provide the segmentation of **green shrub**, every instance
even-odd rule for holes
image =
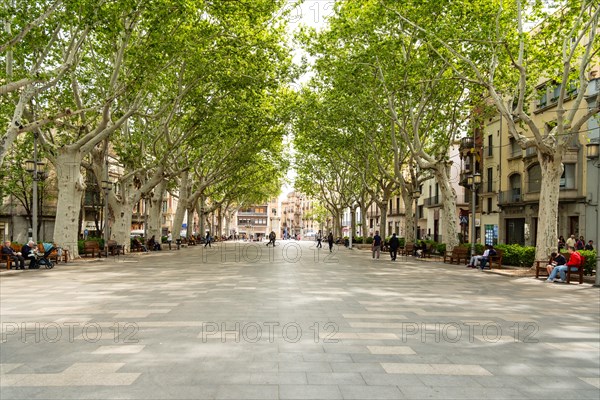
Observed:
[[[438,253],[442,255],[445,255],[446,253],[446,244],[444,243],[437,243],[436,248]]]
[[[372,244],[373,242],[373,237],[367,237],[366,243],[368,244]]]
[[[584,272],[585,275],[592,275],[594,270],[596,269],[596,265],[597,255],[596,250],[580,250],[579,253],[583,256],[585,257]],[[595,272],[598,273],[598,271]]]
[[[102,238],[92,237],[88,237],[88,239],[86,240],[78,240],[78,251],[80,254],[83,253],[84,247],[84,242],[87,241],[94,241],[98,242],[99,248],[102,249],[104,248],[104,239]]]
[[[502,264],[507,265],[518,266],[531,268],[535,261],[535,247],[531,246],[523,246],[516,244],[506,245],[508,244],[499,244],[495,246],[495,248],[503,251],[503,259]]]
[[[399,246],[401,247],[405,247],[406,241],[407,240],[403,237],[399,238]]]

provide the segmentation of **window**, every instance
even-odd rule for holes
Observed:
[[[167,213],[168,209],[168,206],[167,201],[163,201],[162,204],[162,211],[163,213]]]
[[[520,202],[521,200],[521,175],[517,174],[514,174],[510,176],[509,181],[510,185],[509,198],[510,202]]]
[[[538,108],[542,108],[546,106],[547,104],[547,90],[546,86],[543,86],[537,89],[538,94],[537,107]]]
[[[492,135],[488,135],[488,139],[487,154],[489,156],[493,156],[493,137]]]
[[[511,157],[518,157],[522,155],[522,150],[520,146],[516,140],[512,137],[509,140],[510,147],[511,153]]]
[[[562,175],[560,179],[560,189],[576,189],[575,180],[575,172],[576,174],[575,164],[564,164],[564,170]]]
[[[556,84],[556,85],[552,87],[552,92],[551,103],[553,103],[557,102],[560,95],[561,87],[561,85],[560,84]]]
[[[490,197],[488,198],[487,199],[487,209],[488,213],[491,213],[493,211],[492,208],[492,198]]]
[[[487,168],[487,192],[492,192],[493,190],[493,168],[489,167],[491,168]]]
[[[529,192],[539,192],[541,189],[541,169],[539,165],[540,164],[536,164],[530,168],[529,167],[528,174],[528,188]]]
[[[369,227],[372,228],[373,228],[373,219],[371,218],[370,220]]]
[[[396,199],[396,212],[399,213],[400,207],[400,199],[398,196]]]

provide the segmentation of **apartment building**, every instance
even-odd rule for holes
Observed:
[[[498,243],[529,245],[535,245],[537,233],[541,172],[535,148],[522,149],[509,133],[506,121],[498,115],[487,119],[479,141],[483,150],[480,168],[482,176],[482,187],[479,198],[486,241],[488,244],[488,233],[493,236],[497,226]],[[589,171],[591,162],[587,162],[585,144],[598,138],[598,121],[593,119],[588,122],[588,129],[584,129],[569,145],[563,160],[564,171],[560,181],[560,188],[558,214],[558,234],[566,237],[571,234],[583,235],[587,238],[596,237],[595,226],[588,221],[594,220],[595,210],[590,204],[597,192],[598,178],[597,171]],[[538,97],[534,100],[532,117],[538,126],[545,126],[548,131],[553,128],[556,118],[556,107],[560,86],[548,80],[537,87]],[[583,107],[578,113],[582,114],[595,105],[597,101],[600,83],[595,72],[592,77]],[[577,86],[570,86],[567,92],[570,100],[577,95]],[[569,101],[565,101],[565,108],[569,107]]]

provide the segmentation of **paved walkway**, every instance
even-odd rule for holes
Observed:
[[[0,355],[0,399],[404,399],[523,399],[598,399],[600,392],[600,291],[588,285],[545,284],[532,278],[514,278],[410,258],[371,260],[368,252],[343,249],[330,257],[328,250],[314,251],[314,243],[279,242],[275,250],[262,245],[220,244],[205,252],[200,246],[174,251],[60,265],[53,269],[0,274],[2,339]]]

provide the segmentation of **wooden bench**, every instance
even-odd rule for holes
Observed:
[[[467,264],[469,260],[469,248],[462,246],[456,246],[452,251],[448,251],[445,253],[443,262],[452,264],[456,261],[456,264],[460,264],[460,260],[464,260]]]
[[[107,242],[107,251],[111,256],[120,255],[122,251],[124,254],[124,249],[122,245],[120,245],[114,240],[110,240],[108,241]]]
[[[10,255],[0,253],[0,263],[6,263],[7,269],[10,270],[12,265],[12,261],[13,261]],[[11,244],[11,248],[16,252],[20,252],[22,248],[22,246],[21,245]]]
[[[571,278],[571,274],[578,274],[579,276],[579,284],[583,284],[583,280],[585,261],[585,257],[581,255],[581,263],[576,267],[578,271],[571,271],[571,268],[576,268],[574,267],[568,267],[566,273],[567,280],[566,281],[567,284],[570,284]]]
[[[96,253],[100,258],[100,250],[99,243],[96,241],[85,241],[84,243],[82,256],[86,256],[91,254],[92,258],[96,256]]]
[[[407,243],[403,248],[399,248],[398,252],[399,252],[400,255],[405,255],[405,256],[414,254],[414,244],[412,243]]]
[[[495,268],[502,268],[503,250],[495,249],[494,250],[496,251],[496,255],[490,257],[489,260],[488,265],[490,270],[492,269],[495,264]]]
[[[425,249],[423,251],[423,258],[428,257],[426,258],[431,258],[433,253],[435,249],[435,245],[432,243],[428,245],[427,245]]]
[[[10,255],[6,254],[0,254],[0,263],[6,263],[6,267],[9,271],[11,269],[12,261],[12,259]]]
[[[566,273],[566,282],[570,284],[571,278],[571,274],[579,274],[579,284],[583,284],[583,280],[585,261],[585,257],[581,256],[582,261],[578,267],[577,266],[577,271],[571,271],[571,269],[576,267],[571,267],[567,268]],[[536,263],[536,278],[539,278],[541,272],[543,272],[544,276],[549,276],[549,275],[545,266],[549,265],[552,260],[547,260],[543,261],[539,259]],[[570,253],[561,253],[565,258],[568,264],[570,257]]]

